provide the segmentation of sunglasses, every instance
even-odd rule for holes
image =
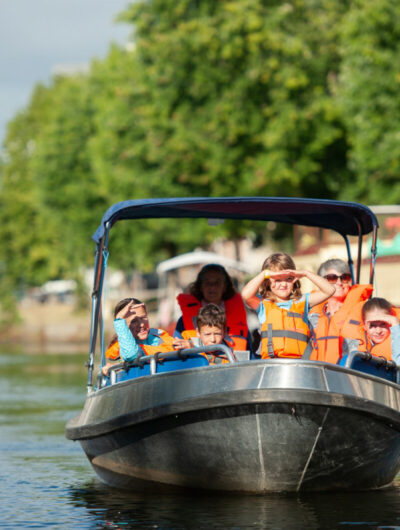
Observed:
[[[350,283],[352,279],[351,274],[346,273],[341,275],[340,276],[335,274],[328,274],[323,277],[328,280],[328,282],[332,283],[333,284],[337,282],[339,278],[343,283]]]

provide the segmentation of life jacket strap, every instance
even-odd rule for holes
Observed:
[[[273,345],[273,337],[282,338],[288,338],[308,343],[306,349],[303,355],[310,350],[307,356],[310,356],[313,348],[308,335],[296,331],[286,330],[273,330],[272,324],[268,323],[267,331],[261,331],[261,338],[263,339],[267,338],[267,350],[269,358],[274,358],[275,356]]]
[[[316,337],[317,340],[324,340],[335,339],[339,339],[339,336],[322,336],[320,337]]]
[[[287,311],[287,316],[290,317],[298,318],[302,318],[302,314],[295,312],[291,311]]]
[[[273,337],[282,338],[288,338],[305,342],[309,342],[309,335],[295,331],[287,330],[272,330],[272,324],[268,324],[268,331],[261,331],[261,337],[271,339],[271,342]]]
[[[313,350],[313,348],[312,341],[310,340],[307,345],[303,354],[302,358],[306,360],[310,359],[311,354]]]
[[[273,342],[272,340],[273,334],[272,323],[268,324],[267,332],[262,332],[261,334],[262,338],[268,337],[267,348],[268,354],[270,358],[274,358],[275,356],[273,346]]]

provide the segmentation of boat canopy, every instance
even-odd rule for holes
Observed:
[[[95,242],[99,243],[105,232],[105,228],[108,223],[110,229],[117,221],[127,219],[162,218],[200,218],[272,221],[283,223],[332,229],[343,236],[360,236],[371,233],[378,224],[375,214],[366,206],[357,203],[318,199],[275,197],[247,197],[195,198],[148,199],[123,201],[115,204],[108,209],[104,215],[100,225],[92,237]]]

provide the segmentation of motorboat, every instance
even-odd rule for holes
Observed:
[[[96,349],[100,349],[101,365],[104,361],[104,330],[101,307],[111,228],[119,221],[152,218],[201,218],[270,221],[332,229],[344,237],[354,282],[360,281],[363,236],[373,234],[369,282],[373,282],[378,224],[374,213],[367,207],[358,203],[313,199],[254,197],[228,197],[224,198],[188,198],[133,200],[117,203],[106,212],[93,238],[96,243],[87,396],[82,412],[66,424],[66,437],[79,442],[100,479],[112,487],[146,490],[186,488],[253,493],[375,489],[389,485],[400,469],[400,391],[398,367],[392,362],[360,352],[348,356],[343,366],[303,359],[283,359],[253,360],[233,353],[222,346],[190,349],[144,356],[134,361],[113,366],[108,377],[99,374],[94,384]],[[212,365],[199,353],[218,349],[229,358],[229,363]],[[350,235],[358,238],[358,256],[355,268],[351,256]]]

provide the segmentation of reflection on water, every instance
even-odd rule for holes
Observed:
[[[310,494],[306,496],[284,495],[253,496],[247,495],[240,496],[219,494],[173,495],[162,494],[152,495],[113,490],[97,482],[93,482],[80,489],[71,488],[70,493],[71,500],[76,507],[85,507],[92,514],[94,519],[112,528],[161,528],[165,529],[204,528],[226,528],[245,529],[250,528],[281,529],[378,528],[400,528],[400,483],[383,491],[359,493],[333,494]]]
[[[172,529],[201,528],[236,529],[259,528],[265,529],[400,528],[400,479],[396,480],[392,487],[377,492],[331,493],[300,495],[274,495],[262,496],[190,493],[184,494],[137,493],[113,490],[99,483],[79,445],[64,438],[65,422],[79,412],[85,397],[86,373],[84,366],[86,355],[38,356],[0,353],[0,409],[1,427],[0,450],[0,528],[78,528],[87,529],[110,528],[149,528]]]

